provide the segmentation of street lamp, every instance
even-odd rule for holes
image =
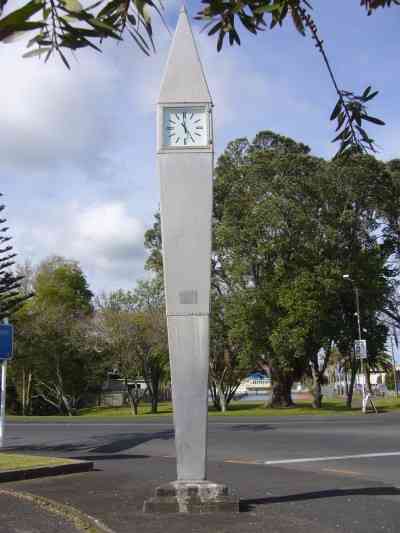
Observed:
[[[359,291],[358,287],[355,285],[354,281],[349,274],[344,274],[342,278],[351,282],[354,288],[355,293],[356,309],[357,320],[358,330],[358,338],[361,349],[362,342],[360,316]],[[360,352],[360,357],[361,375],[363,376],[362,385],[362,410],[365,414],[367,408],[367,404],[369,395],[365,396],[365,383],[366,377],[364,371],[363,358]]]

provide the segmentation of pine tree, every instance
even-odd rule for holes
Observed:
[[[31,294],[22,294],[20,288],[23,276],[14,274],[12,268],[15,264],[15,258],[17,254],[13,252],[13,248],[10,242],[12,237],[7,234],[9,228],[5,226],[6,218],[0,218],[0,320],[10,317],[22,304],[26,300],[32,296]],[[3,203],[0,207],[0,213],[6,208]]]

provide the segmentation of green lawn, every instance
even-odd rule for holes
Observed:
[[[263,402],[249,402],[237,401],[230,404],[228,411],[224,414],[215,410],[215,408],[210,406],[209,411],[210,416],[226,417],[233,416],[258,416],[262,417],[279,416],[311,415],[316,416],[345,415],[355,415],[360,413],[360,408],[361,400],[357,396],[353,401],[353,405],[352,409],[346,409],[344,400],[331,400],[323,402],[323,409],[312,409],[311,401],[301,400],[296,401],[296,406],[291,408],[266,408]],[[82,421],[86,419],[116,417],[134,418],[129,407],[102,407],[98,408],[82,409],[78,416],[74,417],[69,420]],[[172,414],[172,407],[171,402],[160,402],[157,415],[152,414],[149,404],[143,404],[139,406],[139,416],[163,416]],[[387,399],[383,398],[375,400],[375,404],[381,412],[400,410],[400,400],[393,398]],[[13,416],[9,416],[8,420],[24,420],[31,421],[47,419],[55,420],[66,421],[67,417],[59,416],[39,417],[35,416],[29,417]]]
[[[15,470],[30,468],[35,468],[47,466],[55,466],[65,464],[70,464],[75,462],[75,461],[63,458],[45,457],[39,456],[21,455],[5,453],[0,453],[0,471]]]

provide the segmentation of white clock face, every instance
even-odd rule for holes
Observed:
[[[204,146],[208,145],[207,118],[207,113],[205,108],[195,107],[186,107],[182,108],[164,108],[164,124],[163,133],[165,146],[174,147],[189,147]]]

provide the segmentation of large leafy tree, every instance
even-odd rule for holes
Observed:
[[[375,355],[383,346],[386,332],[379,315],[391,290],[391,278],[394,274],[386,264],[392,249],[386,241],[377,239],[379,220],[377,213],[377,198],[383,194],[388,178],[385,165],[368,156],[354,155],[328,163],[310,156],[306,146],[269,132],[261,132],[251,144],[245,138],[231,143],[218,161],[215,184],[215,229],[216,275],[235,293],[236,319],[233,330],[253,357],[264,358],[269,364],[273,380],[272,405],[291,405],[290,391],[293,382],[310,369],[313,377],[314,405],[320,406],[323,375],[333,344],[340,345],[355,373],[356,363],[352,358],[352,345],[356,334],[354,316],[354,298],[351,288],[343,281],[343,274],[350,273],[362,293],[362,320],[367,331],[370,354]],[[317,356],[321,347],[325,348],[326,358],[321,366]]]
[[[41,405],[46,405],[62,414],[74,414],[84,400],[85,395],[98,387],[103,371],[103,360],[94,335],[91,322],[93,317],[92,295],[83,272],[77,263],[60,257],[52,257],[41,263],[33,277],[35,296],[15,317],[16,329],[16,356],[12,363],[13,372],[22,409],[28,412]]]
[[[163,7],[160,0],[102,0],[86,6],[78,0],[30,0],[14,11],[10,0],[0,0],[0,41],[7,42],[22,32],[31,32],[25,57],[42,56],[47,60],[53,53],[57,53],[66,66],[70,68],[66,52],[88,47],[101,51],[100,45],[104,39],[122,40],[128,35],[147,56],[154,49],[152,17],[154,13],[163,20]],[[334,140],[340,142],[339,153],[355,150],[362,152],[376,150],[374,141],[365,130],[365,122],[384,124],[379,118],[368,116],[367,103],[376,96],[377,92],[368,87],[359,95],[342,88],[335,75],[324,42],[312,14],[312,0],[244,0],[239,3],[235,1],[205,0],[197,18],[205,22],[210,36],[218,34],[217,49],[221,50],[226,37],[230,45],[241,44],[238,28],[239,23],[245,31],[256,34],[268,28],[272,29],[280,27],[290,18],[295,29],[303,36],[310,36],[320,54],[337,95],[338,99],[330,119],[337,121],[337,135]],[[379,8],[400,6],[399,0],[361,0],[360,4],[370,16]]]
[[[234,338],[243,339],[247,355],[254,365],[261,359],[268,362],[274,383],[272,403],[276,405],[291,404],[290,392],[294,379],[300,377],[304,367],[303,353],[296,345],[282,340],[285,328],[282,320],[285,315],[281,299],[283,287],[291,282],[304,262],[305,249],[303,245],[311,231],[307,211],[306,185],[318,181],[318,172],[324,163],[308,155],[309,150],[306,146],[270,132],[263,132],[257,135],[253,143],[243,139],[230,143],[217,163],[215,185],[215,234],[216,274],[235,294],[235,320],[232,326]],[[298,185],[303,182],[303,191]]]

